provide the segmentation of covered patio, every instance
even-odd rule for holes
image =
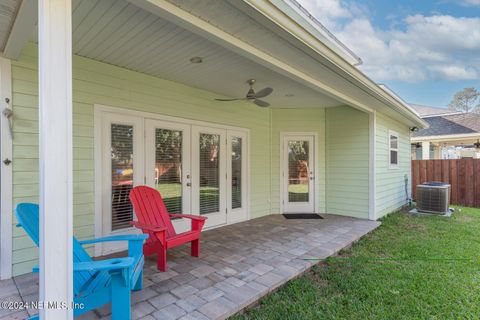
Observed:
[[[202,236],[202,254],[200,258],[190,257],[188,246],[182,246],[169,252],[169,268],[167,272],[161,273],[157,272],[155,259],[147,257],[144,275],[144,290],[132,293],[132,319],[224,319],[254,303],[289,280],[300,275],[308,268],[325,258],[348,246],[381,224],[377,222],[333,215],[322,215],[324,219],[307,220],[297,219],[286,219],[281,215],[270,215],[264,217],[204,232]],[[0,299],[14,301],[38,301],[38,278],[36,274],[28,274],[0,282]],[[110,319],[110,306],[82,315],[81,319]],[[0,310],[0,319],[23,319],[28,315],[26,311]],[[29,310],[30,315],[38,311]]]
[[[147,258],[144,276],[145,290],[131,293],[134,318],[221,318],[231,315],[302,272],[317,261],[336,252],[378,226],[377,219],[405,204],[404,177],[409,174],[410,128],[423,124],[400,100],[377,85],[355,67],[361,61],[294,1],[243,0],[236,1],[118,0],[14,0],[7,19],[0,20],[0,65],[1,123],[0,279],[0,296],[11,299],[72,302],[75,276],[72,247],[72,235],[81,240],[139,233],[129,223],[137,218],[128,197],[130,189],[141,184],[156,188],[164,195],[169,213],[185,213],[207,217],[200,258],[188,257],[188,247],[170,251],[168,272],[157,272],[154,260]],[[13,211],[19,203],[39,203],[39,249],[17,224]],[[102,257],[126,250],[126,245],[90,242],[85,248],[91,257]],[[47,308],[40,310],[40,319],[73,319],[72,310]],[[278,213],[333,213],[322,220],[287,220]],[[0,310],[0,317],[24,319],[27,312]],[[109,308],[82,316],[86,319],[108,317]],[[183,219],[172,222],[178,234],[191,226]],[[38,264],[39,276],[29,273]],[[254,93],[263,93],[260,103]]]

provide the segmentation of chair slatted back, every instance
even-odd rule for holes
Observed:
[[[157,190],[147,186],[137,186],[132,189],[130,193],[130,199],[133,205],[138,221],[143,224],[150,226],[158,226],[167,228],[166,233],[167,238],[175,236],[176,233],[163,200],[160,194]],[[154,240],[154,237],[149,237],[149,239]]]
[[[19,223],[38,247],[39,247],[39,208],[38,204],[28,203],[21,203],[17,205],[15,212],[17,219]],[[92,259],[75,237],[73,237],[73,262],[87,262],[92,261]],[[88,281],[94,276],[95,272],[74,272],[74,292],[76,296],[79,293],[87,281]]]

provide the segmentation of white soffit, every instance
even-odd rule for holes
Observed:
[[[220,97],[244,97],[248,89],[246,80],[252,78],[256,79],[255,89],[259,90],[267,86],[273,88],[275,92],[263,99],[276,108],[292,108],[329,107],[342,105],[337,100],[300,84],[227,49],[135,6],[123,0],[74,0],[73,11],[73,53],[88,58],[206,90],[216,94]],[[203,62],[199,64],[192,64],[189,59],[196,56],[203,57]],[[35,32],[32,40],[37,41]]]
[[[0,0],[0,50],[2,53],[6,43],[11,29],[17,13],[21,3],[21,0]]]

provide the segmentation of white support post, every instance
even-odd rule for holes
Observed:
[[[73,208],[72,199],[73,195],[72,188],[72,43],[71,0],[39,0],[39,96],[40,150],[40,300],[44,302],[65,303],[70,306],[73,300],[72,217]],[[45,308],[40,310],[40,319],[45,320],[66,320],[73,319],[73,311],[62,308]]]
[[[11,74],[11,67],[10,60],[0,57],[0,134],[1,138],[0,145],[0,230],[0,280],[11,278],[12,274],[12,188],[12,135],[11,131],[12,119]]]
[[[423,141],[422,144],[422,160],[429,160],[430,158],[430,142],[426,141]]]
[[[376,220],[376,111],[374,111],[369,113],[369,215],[368,213],[369,220]]]

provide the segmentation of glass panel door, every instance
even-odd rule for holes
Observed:
[[[205,227],[214,226],[226,223],[226,199],[225,195],[226,179],[226,130],[203,127],[193,126],[192,131],[192,212],[198,214],[208,216]]]
[[[190,187],[191,183],[190,178],[190,126],[186,125],[153,120],[146,120],[146,166],[147,170],[146,179],[146,184],[158,190],[162,197],[166,207],[169,213],[180,213],[189,214],[191,210],[190,201]],[[173,223],[177,232],[181,232],[189,230],[190,222],[185,220],[177,219]]]
[[[134,129],[133,125],[112,123],[111,126],[111,181],[111,213],[112,217],[111,226],[112,231],[131,227],[129,222],[133,220],[133,210],[132,205],[129,199],[129,194],[133,186],[134,167],[133,154]]]
[[[229,130],[227,132],[227,204],[228,208],[227,219],[228,223],[233,223],[247,219],[247,182],[247,161],[248,157],[247,150],[247,136],[246,132]]]
[[[284,171],[283,172],[284,181],[283,190],[284,188],[283,196],[284,212],[292,212],[305,213],[314,211],[314,163],[313,159],[314,151],[314,136],[301,136],[289,135],[284,137],[283,148]]]
[[[101,121],[102,152],[101,172],[102,190],[96,191],[102,193],[102,235],[107,236],[113,234],[122,234],[135,233],[135,231],[130,225],[130,221],[134,220],[134,211],[129,199],[130,190],[135,186],[143,183],[144,170],[143,159],[143,122],[141,118],[109,113],[103,113]],[[111,252],[126,249],[125,244],[119,243],[106,243],[99,246],[101,254],[107,254]]]

